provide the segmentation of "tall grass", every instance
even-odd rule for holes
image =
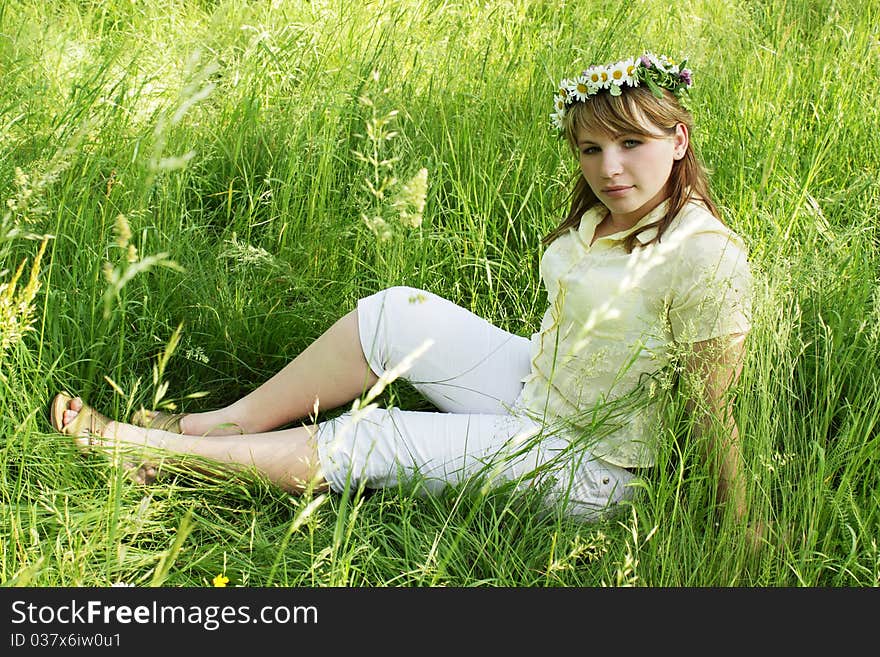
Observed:
[[[880,59],[880,8],[870,0],[629,2],[504,1],[242,2],[8,0],[0,4],[0,283],[5,296],[0,385],[0,580],[9,585],[104,586],[116,582],[200,587],[224,572],[232,585],[775,586],[875,586],[879,584],[880,294],[878,288],[880,97],[872,72]],[[314,339],[359,297],[395,283],[430,288],[515,333],[530,335],[545,309],[537,268],[541,237],[558,223],[575,164],[547,125],[553,85],[575,69],[645,49],[690,55],[698,142],[726,220],[748,243],[756,276],[756,310],[737,408],[754,510],[789,532],[753,555],[727,516],[714,510],[713,486],[689,441],[680,408],[671,405],[663,465],[647,479],[639,501],[622,516],[588,526],[539,512],[527,497],[453,490],[428,498],[411,489],[293,498],[257,478],[178,473],[148,488],[135,486],[105,460],[84,457],[48,424],[47,403],[56,389],[72,389],[112,416],[158,400],[186,410],[216,408],[256,387]],[[395,194],[424,167],[429,188],[421,221],[401,222]],[[402,383],[387,389],[383,402],[417,408],[425,404]]]

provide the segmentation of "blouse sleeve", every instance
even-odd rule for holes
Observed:
[[[745,245],[739,236],[728,231],[708,231],[694,234],[687,240],[685,254],[679,263],[677,279],[674,283],[668,311],[670,325],[675,341],[681,344],[698,342],[726,335],[747,332],[751,326],[752,276]]]

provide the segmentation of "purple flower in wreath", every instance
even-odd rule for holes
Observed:
[[[692,86],[692,80],[691,73],[690,69],[685,68],[680,71],[679,76],[682,81],[689,87]]]

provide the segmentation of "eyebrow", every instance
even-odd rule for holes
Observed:
[[[599,143],[588,139],[581,139],[576,142],[578,146],[590,144],[595,145]],[[620,134],[609,135],[609,139],[612,141],[616,140],[622,137],[630,135],[636,133],[618,133]]]
[[[632,137],[643,139],[651,136],[633,131],[625,131],[609,135],[609,140],[614,141],[623,138],[634,138]],[[583,140],[577,140],[576,143],[579,146],[590,144],[594,145],[598,145],[598,143],[590,140],[585,139]]]

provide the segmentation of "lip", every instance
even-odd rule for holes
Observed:
[[[612,197],[616,197],[625,195],[628,191],[632,189],[632,186],[610,186],[602,189],[603,194]]]

